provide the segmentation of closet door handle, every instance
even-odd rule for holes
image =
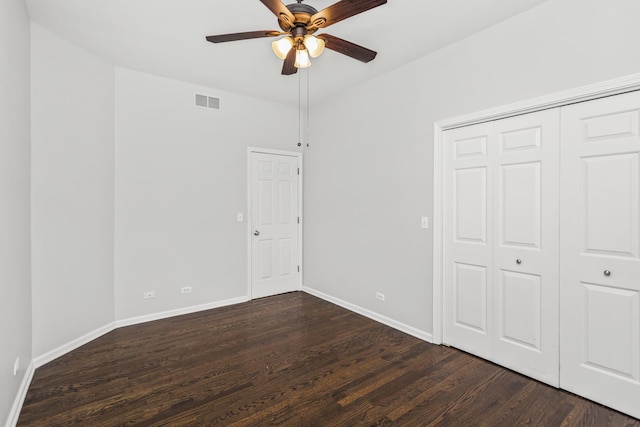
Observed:
[[[606,277],[607,275],[607,277],[611,275],[611,271],[609,270],[604,270],[604,272],[603,272]]]
[[[522,260],[520,259],[516,259],[516,263],[519,264],[523,263],[522,262]]]
[[[259,236],[260,234],[261,233],[257,230],[256,229],[253,233],[254,236]]]

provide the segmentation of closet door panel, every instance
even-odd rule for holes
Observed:
[[[444,227],[444,261],[443,278],[445,282],[443,295],[444,303],[443,329],[445,343],[485,358],[491,358],[490,341],[492,322],[492,257],[491,248],[493,244],[493,179],[490,161],[491,155],[490,138],[491,124],[483,124],[449,131],[445,135],[445,171],[444,184],[445,188]]]
[[[558,252],[559,191],[558,187],[559,165],[559,109],[553,109],[502,120],[495,122],[497,138],[500,150],[495,160],[497,171],[495,185],[494,272],[496,290],[494,294],[493,361],[554,386],[559,385]]]
[[[640,418],[640,301],[640,262],[638,246],[640,238],[640,181],[639,177],[640,155],[640,93],[636,92],[568,106],[562,109],[562,171],[561,242],[563,263],[561,270],[561,387]]]

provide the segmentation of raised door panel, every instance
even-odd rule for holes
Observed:
[[[461,242],[486,244],[487,216],[487,167],[477,167],[479,168],[458,169],[454,171],[453,186],[454,197],[453,216],[456,241]]]
[[[582,221],[584,225],[582,238],[585,252],[607,255],[638,257],[638,226],[639,222],[638,213],[638,199],[639,195],[638,174],[638,165],[639,159],[638,152],[612,155],[594,156],[581,159],[583,172],[582,187],[584,206]]]
[[[582,283],[582,323],[584,327],[582,331],[582,363],[586,366],[598,371],[602,371],[606,375],[618,376],[636,383],[640,381],[640,292],[632,290],[622,289],[594,284]]]
[[[540,345],[542,332],[541,327],[542,306],[541,295],[541,276],[502,270],[500,276],[498,296],[501,307],[498,323],[499,338],[504,341],[537,352],[541,351]]]
[[[498,230],[500,234],[500,242],[502,246],[513,246],[540,250],[541,234],[541,162],[535,162],[503,165],[500,168],[499,186],[500,207],[498,220],[500,224]]]
[[[562,217],[561,242],[563,263],[561,270],[561,387],[636,417],[640,417],[640,292],[639,226],[640,184],[638,173],[640,150],[640,93],[631,93],[564,107],[562,111]]]
[[[457,326],[469,329],[481,334],[486,335],[487,331],[487,319],[486,304],[479,303],[479,301],[486,301],[487,289],[487,268],[482,266],[478,266],[460,263],[455,263],[454,271],[453,292],[454,323]]]

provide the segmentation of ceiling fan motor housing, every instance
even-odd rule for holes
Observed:
[[[295,3],[285,6],[294,16],[294,22],[292,23],[285,17],[281,15],[278,21],[281,28],[286,32],[292,31],[294,38],[296,35],[293,30],[300,27],[305,28],[305,34],[312,34],[327,20],[323,17],[317,18],[315,22],[311,22],[311,18],[319,12],[312,6],[300,3]]]

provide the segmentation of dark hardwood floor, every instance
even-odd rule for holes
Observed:
[[[496,426],[640,426],[640,421],[573,395],[547,386],[457,350],[427,343],[304,293],[297,292],[218,309],[118,329],[38,369],[35,373],[18,424],[22,426],[116,426],[125,425],[148,426],[215,425],[253,426],[276,425],[311,426],[397,425]]]

